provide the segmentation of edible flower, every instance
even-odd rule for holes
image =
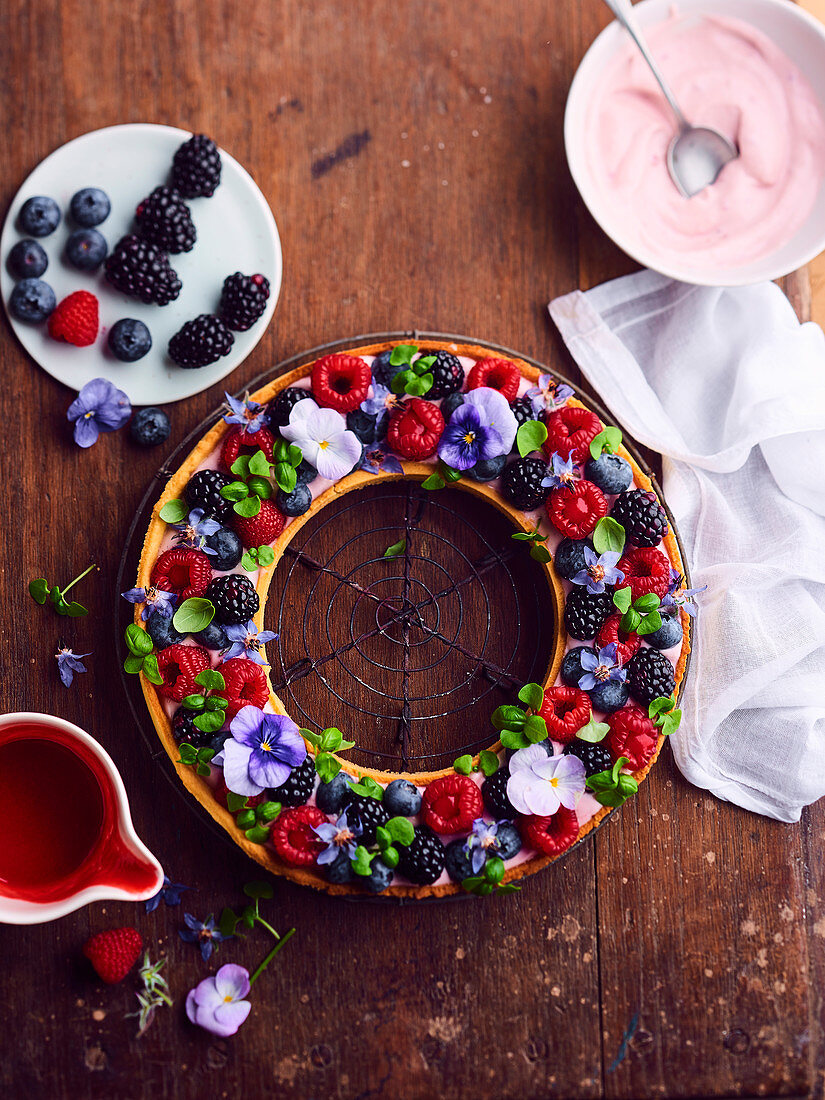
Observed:
[[[503,440],[498,430],[484,423],[483,410],[472,404],[464,403],[456,409],[444,431],[438,446],[438,457],[450,467],[463,471],[470,469],[479,461],[486,461],[496,457],[502,453]]]
[[[61,647],[55,655],[57,661],[60,680],[67,689],[73,683],[74,673],[85,673],[87,670],[81,659],[88,656],[92,653],[76,654],[69,648]]]
[[[211,913],[205,922],[199,921],[188,913],[184,913],[185,929],[179,929],[179,936],[183,942],[195,944],[200,948],[202,959],[207,962],[215,948],[215,944],[222,942],[229,937],[221,933]]]
[[[211,518],[205,518],[205,513],[203,509],[197,508],[189,512],[187,522],[174,524],[174,529],[178,532],[174,536],[174,541],[185,547],[201,550],[208,555],[215,555],[218,551],[206,545],[206,539],[221,529],[221,524]]]
[[[489,856],[497,854],[499,848],[497,833],[499,823],[486,823],[483,818],[478,818],[473,822],[472,831],[468,837],[465,846],[465,850],[471,857],[471,865],[473,874],[479,874]]]
[[[145,604],[141,614],[141,620],[146,621],[155,611],[166,618],[172,617],[177,599],[177,594],[160,589],[154,586],[147,588],[133,588],[121,594],[124,599],[133,604]]]
[[[683,577],[679,572],[671,567],[671,576],[669,588],[661,602],[661,610],[683,608],[688,615],[695,616],[699,610],[694,598],[699,594],[707,590],[708,586],[706,585],[696,589],[686,589],[682,587]]]
[[[254,401],[246,394],[243,400],[239,400],[225,392],[226,402],[230,412],[223,417],[224,422],[231,425],[238,425],[244,428],[245,433],[255,434],[263,425],[265,416],[265,406]]]
[[[382,473],[403,473],[403,468],[398,458],[389,451],[384,443],[380,443],[365,450],[360,468],[367,472],[376,475]]]
[[[580,473],[576,470],[572,456],[566,460],[555,451],[552,456],[550,468],[552,472],[542,479],[541,486],[547,488],[572,488],[576,481],[580,479]]]
[[[487,428],[496,430],[501,439],[501,448],[492,457],[509,454],[513,446],[518,428],[518,423],[508,401],[502,393],[489,387],[479,387],[464,394],[464,405],[476,406],[481,416],[481,423]]]
[[[539,376],[538,385],[527,390],[525,396],[531,400],[536,419],[565,404],[575,391],[569,386],[562,383],[557,383],[549,374],[543,374]]]
[[[223,628],[227,638],[233,643],[223,656],[224,660],[237,657],[249,659],[260,665],[268,665],[261,651],[264,644],[277,639],[279,635],[270,630],[259,631],[254,621],[251,620],[245,624],[228,625]]]
[[[248,970],[236,964],[227,964],[218,969],[215,975],[204,979],[188,993],[185,1004],[186,1015],[193,1024],[221,1037],[228,1037],[236,1033],[251,1012],[251,1002],[245,999],[250,991],[251,985]]]
[[[240,710],[230,724],[231,737],[226,740],[221,751],[213,758],[212,763],[222,765],[226,784],[229,790],[240,795],[255,796],[267,788],[280,786],[287,780],[293,768],[303,763],[307,754],[306,746],[296,724],[286,715],[265,713],[257,707],[248,704]]]
[[[585,568],[576,573],[571,579],[574,584],[586,586],[589,593],[594,594],[602,594],[608,585],[612,586],[624,580],[625,576],[624,572],[616,567],[621,554],[615,551],[607,551],[600,555],[586,545],[583,550],[585,562]]]
[[[168,907],[180,904],[182,892],[190,888],[180,883],[172,883],[168,876],[164,875],[163,884],[160,890],[152,897],[145,902],[145,909],[147,913],[155,911],[158,907],[162,899]]]
[[[132,410],[128,396],[105,378],[97,378],[90,381],[83,386],[67,411],[68,420],[74,422],[74,441],[82,448],[91,447],[97,440],[101,432],[112,432],[122,427],[131,416]]]
[[[370,416],[376,416],[382,419],[392,413],[400,404],[400,398],[381,383],[373,380],[372,387],[372,396],[364,400],[360,406],[360,410]]]
[[[507,783],[507,797],[517,812],[528,815],[551,816],[562,806],[573,811],[585,789],[585,769],[581,760],[573,754],[548,757],[543,744],[530,745],[515,752],[510,761],[510,777]]]
[[[334,481],[348,474],[361,459],[363,446],[354,433],[346,428],[346,420],[342,414],[330,408],[320,408],[313,399],[309,398],[297,402],[290,413],[289,423],[280,429],[282,436],[299,447],[305,460],[315,467],[321,477]]]
[[[610,681],[624,682],[628,672],[619,665],[617,658],[617,643],[610,643],[598,651],[598,655],[593,654],[586,649],[582,649],[580,661],[585,674],[577,681],[582,691],[590,691],[600,684]]]
[[[360,826],[354,822],[348,824],[346,810],[338,818],[335,823],[326,823],[313,827],[315,834],[328,845],[317,857],[316,862],[321,865],[332,863],[338,856],[341,851],[345,851],[349,859],[354,859],[356,852],[356,840],[361,834],[362,830]]]

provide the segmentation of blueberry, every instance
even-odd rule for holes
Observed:
[[[496,834],[496,838],[498,847],[498,855],[504,860],[512,858],[521,850],[522,844],[521,838],[517,828],[512,823],[506,822],[498,823]]]
[[[616,495],[628,489],[633,479],[632,469],[627,461],[620,456],[608,453],[604,453],[596,460],[589,458],[585,464],[584,473],[585,478],[595,484],[607,494]]]
[[[390,389],[392,380],[397,373],[404,368],[400,366],[393,366],[390,362],[390,357],[393,349],[389,349],[376,356],[372,364],[372,374],[375,381],[389,389]]]
[[[422,803],[422,797],[414,784],[404,779],[396,779],[389,783],[384,792],[383,805],[392,816],[414,816],[420,811]]]
[[[329,782],[319,784],[315,794],[317,807],[328,814],[338,814],[343,810],[350,800],[349,787],[356,781],[343,771],[339,771]]]
[[[447,422],[455,410],[464,403],[464,396],[460,393],[453,393],[446,396],[441,403],[441,413]]]
[[[13,316],[19,320],[35,323],[44,321],[54,311],[56,304],[56,297],[50,285],[40,279],[24,279],[14,285],[9,300],[9,309]]]
[[[380,893],[389,887],[392,881],[394,871],[386,865],[380,857],[372,859],[370,875],[363,877],[359,876],[362,886],[370,892],[376,894]]]
[[[57,227],[61,218],[60,208],[53,199],[43,196],[37,196],[29,199],[24,203],[18,216],[18,225],[21,231],[34,237],[40,238],[50,235]]]
[[[100,224],[108,217],[111,207],[110,200],[104,191],[95,187],[86,187],[75,193],[70,202],[70,209],[71,215],[76,224],[83,227],[91,227]]]
[[[473,479],[480,482],[488,482],[493,480],[500,476],[506,464],[506,456],[504,455],[488,460],[480,460],[468,472]]]
[[[662,615],[662,626],[656,631],[647,635],[646,639],[650,645],[659,650],[664,650],[681,643],[683,632],[679,614],[669,614],[665,611]]]
[[[349,858],[345,850],[341,850],[332,862],[325,865],[323,869],[325,876],[330,883],[340,885],[350,883],[356,877]]]
[[[145,356],[152,346],[152,339],[149,329],[142,321],[131,318],[124,318],[117,321],[110,329],[107,341],[109,349],[116,358],[124,362],[134,362]]]
[[[609,714],[625,705],[629,698],[629,687],[623,682],[612,680],[596,685],[589,693],[593,709]]]
[[[368,414],[359,408],[346,414],[346,427],[355,434],[363,443],[370,444],[374,443],[385,437],[389,419],[387,414],[377,415]]]
[[[213,621],[203,630],[194,635],[194,637],[198,644],[210,650],[221,650],[229,648],[230,642],[223,628],[218,624]]]
[[[221,731],[214,735],[209,743],[209,747],[212,748],[214,753],[216,754],[222,751],[227,740],[233,740],[231,733],[225,731]]]
[[[157,611],[151,614],[146,624],[148,632],[157,649],[163,649],[183,641],[185,636],[177,631],[172,624],[172,617],[164,615]]]
[[[561,666],[561,677],[566,686],[578,688],[580,680],[585,673],[581,663],[581,658],[584,653],[588,653],[595,657],[599,656],[596,649],[588,646],[579,646],[569,650],[564,656]]]
[[[363,459],[366,448],[364,443],[360,440],[361,444],[361,453],[359,457],[355,462],[349,473],[353,473],[360,469],[362,464]]]
[[[226,572],[235,568],[241,560],[244,550],[240,537],[232,530],[225,528],[221,528],[205,540],[206,545],[217,552],[213,555],[209,555],[211,567],[215,570],[221,572]]]
[[[154,407],[140,409],[133,417],[130,424],[130,435],[133,441],[143,446],[156,446],[166,441],[170,435],[171,427],[168,415],[161,409]]]
[[[8,268],[14,279],[38,278],[44,273],[48,265],[48,258],[46,252],[38,242],[30,239],[25,239],[17,242],[10,251],[8,258]]]
[[[99,267],[107,255],[108,247],[106,240],[100,232],[91,228],[76,229],[70,236],[66,244],[66,259],[75,267],[83,271],[94,271]]]
[[[594,548],[590,539],[576,540],[564,537],[557,547],[554,558],[555,571],[562,577],[569,580],[586,567],[586,562],[584,556],[584,547]]]
[[[296,469],[297,481],[298,484],[308,484],[317,477],[317,469],[304,458]]]
[[[305,514],[312,503],[312,495],[308,485],[299,483],[291,493],[287,494],[278,488],[275,500],[277,506],[286,516],[295,517]]]
[[[470,854],[465,850],[466,839],[456,839],[446,846],[445,853],[445,867],[450,878],[457,883],[473,874]]]

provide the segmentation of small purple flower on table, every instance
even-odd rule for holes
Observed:
[[[249,974],[245,968],[235,964],[226,964],[219,969],[214,976],[207,977],[188,993],[185,1004],[187,1017],[194,1024],[220,1037],[234,1036],[249,1014],[252,1004],[246,999],[251,989]]]
[[[97,441],[99,434],[118,430],[129,420],[132,410],[128,396],[105,378],[96,378],[85,384],[67,410],[67,418],[74,423],[74,441],[82,448],[89,448]]]
[[[154,613],[158,613],[167,619],[174,614],[174,606],[177,600],[177,594],[159,589],[153,585],[148,588],[134,588],[122,593],[122,598],[133,604],[145,604],[140,616],[144,622]]]
[[[496,453],[487,457],[493,458],[509,454],[513,446],[518,428],[518,423],[508,401],[500,392],[489,387],[479,387],[464,394],[464,405],[475,407],[479,412],[482,425],[498,433],[501,439],[500,448]]]
[[[562,383],[557,383],[549,374],[541,374],[537,386],[527,390],[525,396],[530,398],[535,416],[538,420],[544,415],[564,405],[574,392],[570,386]]]
[[[92,653],[76,654],[69,648],[61,647],[55,656],[57,661],[60,680],[67,689],[73,682],[75,673],[85,673],[87,670],[81,659],[88,656]]]
[[[169,908],[180,904],[182,892],[190,888],[180,883],[172,883],[168,876],[164,875],[163,885],[159,891],[151,898],[145,902],[145,908],[147,913],[156,911],[162,899]]]
[[[199,921],[188,913],[184,913],[185,929],[179,929],[179,936],[183,942],[195,944],[199,947],[203,961],[208,961],[212,954],[216,943],[222,942],[230,937],[224,936],[219,930],[213,916],[210,914],[205,922]]]
[[[472,832],[468,837],[465,846],[465,850],[471,857],[472,874],[479,875],[489,855],[497,855],[499,847],[497,835],[499,823],[487,823],[481,817],[473,821]]]
[[[367,472],[376,475],[383,473],[394,473],[399,474],[403,473],[403,468],[398,458],[389,451],[382,442],[365,450],[360,468]]]
[[[689,616],[696,616],[698,609],[694,597],[707,590],[708,586],[706,585],[696,589],[686,589],[682,587],[683,581],[682,575],[671,567],[671,578],[668,590],[661,602],[661,611],[669,610],[676,612],[682,607]]]
[[[265,406],[249,399],[248,394],[242,401],[225,393],[227,405],[230,411],[222,417],[224,422],[231,425],[237,425],[243,427],[245,432],[252,434],[256,433],[264,424]]]
[[[528,815],[551,816],[562,806],[571,810],[575,808],[585,788],[586,773],[582,761],[572,754],[548,757],[542,744],[533,744],[515,752],[510,761],[510,775],[506,789],[508,799],[517,812]]]
[[[355,858],[356,848],[356,841],[362,831],[360,826],[354,822],[348,824],[346,810],[338,818],[335,823],[327,823],[312,827],[315,834],[328,845],[317,857],[317,863],[323,865],[334,862],[341,851],[345,851],[349,859]]]
[[[600,684],[612,681],[625,682],[627,671],[619,665],[617,658],[617,643],[610,643],[600,649],[597,656],[584,649],[581,654],[581,664],[584,674],[578,681],[581,690],[586,691],[592,690]]]
[[[228,625],[223,628],[227,638],[233,643],[223,656],[224,661],[233,658],[245,658],[251,660],[260,665],[264,665],[268,663],[261,651],[265,643],[278,639],[279,634],[268,630],[259,631],[254,621],[251,620],[245,624]]]
[[[609,551],[599,555],[589,547],[585,546],[583,552],[586,566],[571,578],[573,584],[586,586],[589,593],[594,594],[600,594],[604,592],[607,586],[611,586],[619,583],[625,579],[625,573],[616,567],[617,563],[621,556],[619,552]]]
[[[542,487],[555,489],[564,488],[572,488],[575,483],[581,476],[575,467],[572,457],[566,459],[554,452],[552,457],[548,475],[541,480]]]
[[[470,469],[479,461],[487,461],[502,454],[502,438],[497,430],[484,424],[480,410],[473,405],[465,403],[456,409],[444,431],[438,446],[438,456],[445,463],[456,470],[465,471]]]
[[[179,523],[172,525],[177,532],[174,536],[174,542],[185,547],[201,550],[208,555],[215,555],[217,551],[206,545],[206,539],[221,529],[221,524],[211,518],[205,518],[205,513],[203,509],[197,508],[190,511],[186,523]]]
[[[224,742],[223,749],[213,758],[212,763],[223,766],[224,780],[229,790],[240,795],[255,796],[267,788],[280,786],[287,780],[293,769],[303,763],[307,754],[306,745],[296,724],[287,715],[266,713],[249,704],[241,709],[230,724],[231,737]]]

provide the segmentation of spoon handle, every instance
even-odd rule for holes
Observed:
[[[652,56],[643,35],[630,0],[603,0],[631,37],[643,56],[660,87],[663,94],[675,116],[681,131],[688,129],[689,125],[665,79]]]

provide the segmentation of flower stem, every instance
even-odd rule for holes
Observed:
[[[71,581],[60,593],[61,597],[65,595],[72,587],[86,576],[90,572],[99,568],[97,564],[93,563],[78,576]]]
[[[272,934],[276,941],[281,939],[280,934],[266,921],[261,917],[259,913],[256,913],[255,919],[260,923]]]
[[[296,930],[293,926],[280,940],[264,959],[257,968],[250,979],[250,986],[254,983],[259,976],[269,964],[274,957],[295,933]]]

